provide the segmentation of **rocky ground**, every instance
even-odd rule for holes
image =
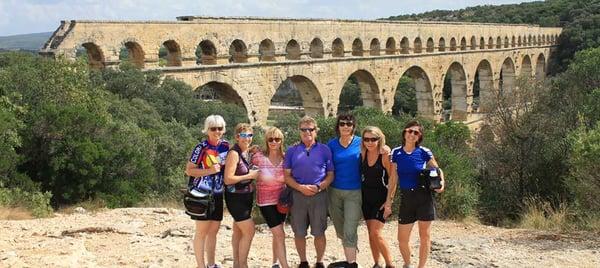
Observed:
[[[0,267],[195,267],[192,245],[193,223],[181,210],[160,208],[125,208],[92,213],[81,210],[71,214],[56,214],[53,218],[13,221],[0,220]],[[432,231],[433,237],[432,253],[428,265],[432,267],[600,267],[600,238],[584,233],[565,234],[519,229],[504,229],[475,224],[460,223],[445,221],[435,221]],[[266,225],[258,225],[249,258],[250,267],[271,267],[271,234]],[[230,245],[232,218],[226,215],[220,230],[217,251],[217,260],[225,267],[231,267],[232,261]],[[372,267],[372,262],[367,237],[366,225],[359,226],[359,247],[358,262],[363,267]],[[333,227],[327,229],[328,246],[325,259],[326,263],[339,261],[343,255],[339,241],[335,239]],[[393,250],[397,266],[402,267],[396,240],[396,223],[387,223],[384,231]],[[286,225],[288,256],[292,265],[299,261],[294,246],[290,228]],[[417,252],[418,241],[416,229],[412,241],[413,253]],[[309,246],[309,258],[314,261],[314,252]]]

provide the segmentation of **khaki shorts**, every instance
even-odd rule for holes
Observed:
[[[291,226],[296,238],[303,238],[307,236],[307,230],[309,225],[311,229],[311,235],[316,237],[325,235],[325,231],[327,227],[327,210],[328,204],[326,191],[320,192],[312,196],[306,196],[295,190],[293,192],[293,204],[290,210],[291,220]]]
[[[360,189],[354,190],[347,190],[337,189],[333,187],[328,188],[329,202],[329,212],[335,228],[336,232],[338,238],[342,239],[344,248],[357,248],[357,241],[358,239],[357,230],[359,222],[362,218],[362,194]]]

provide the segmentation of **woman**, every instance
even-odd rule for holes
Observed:
[[[204,268],[206,267],[215,268],[221,267],[215,263],[215,257],[216,239],[223,216],[223,172],[222,168],[223,162],[229,150],[229,143],[222,138],[225,131],[225,122],[222,116],[218,115],[211,115],[205,118],[203,132],[208,137],[200,142],[194,149],[185,170],[186,175],[190,176],[189,183],[189,188],[193,191],[201,193],[212,193],[214,197],[214,210],[203,217],[190,216],[195,222],[195,233],[193,241],[194,252],[198,268]],[[205,253],[207,262],[205,262]]]
[[[224,181],[226,186],[225,195],[225,201],[229,212],[234,219],[232,239],[233,257],[234,261],[233,268],[248,268],[247,259],[250,247],[254,234],[254,223],[251,216],[254,194],[254,187],[251,181],[257,178],[258,174],[258,170],[251,169],[249,163],[248,150],[252,141],[253,133],[251,126],[245,123],[239,123],[235,129],[235,135],[236,143],[228,153],[225,165]]]
[[[437,169],[438,165],[431,151],[427,148],[420,145],[423,140],[423,127],[418,121],[409,121],[405,127],[402,134],[402,146],[393,149],[391,154],[392,170],[392,177],[398,177],[398,181],[401,192],[401,201],[398,218],[399,223],[398,228],[398,238],[400,250],[404,263],[404,267],[410,267],[411,257],[409,242],[410,235],[415,221],[418,223],[420,240],[419,253],[419,262],[418,267],[425,267],[426,262],[430,251],[430,234],[431,224],[435,217],[434,198],[433,200],[432,192],[419,182],[419,175],[425,167]],[[445,183],[443,173],[440,173],[442,188],[434,190],[439,193],[443,192]]]
[[[392,213],[391,208],[393,201],[397,182],[394,175],[390,180],[388,175],[393,172],[391,167],[389,154],[380,153],[385,145],[385,136],[379,128],[371,126],[367,126],[362,133],[361,158],[362,158],[361,171],[363,178],[361,190],[362,190],[362,208],[363,216],[366,221],[369,235],[369,242],[374,262],[373,268],[380,268],[379,261],[382,255],[384,259],[386,268],[394,268],[388,245],[385,240],[381,235],[381,231],[384,225],[385,219]]]
[[[272,268],[289,268],[286,257],[284,224],[286,215],[281,213],[277,210],[277,205],[280,194],[285,188],[283,163],[284,157],[283,147],[284,139],[282,131],[275,127],[271,127],[265,133],[265,146],[264,153],[260,152],[256,152],[252,158],[252,163],[259,168],[260,171],[257,180],[257,196],[256,200],[262,215],[270,229],[273,237],[272,240],[273,262]]]

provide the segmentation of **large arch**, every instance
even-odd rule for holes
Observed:
[[[527,78],[530,78],[532,75],[532,66],[530,58],[528,55],[525,55],[522,60],[520,76]]]
[[[87,56],[88,62],[88,63],[91,68],[100,69],[105,67],[105,59],[104,54],[100,47],[94,43],[90,42],[86,42],[88,43],[84,43],[81,45],[85,50]]]
[[[508,56],[503,62],[500,69],[499,92],[501,95],[506,94],[510,94],[513,90],[515,86],[515,66],[512,59]]]
[[[197,98],[207,101],[220,101],[226,103],[231,103],[243,107],[247,112],[247,107],[241,97],[233,87],[229,84],[215,81],[212,81],[200,86],[195,89],[195,94]]]
[[[166,50],[165,61],[166,59],[166,66],[182,66],[181,51],[179,44],[176,41],[172,40],[166,40],[162,45]]]
[[[209,40],[202,40],[197,47],[196,52],[197,60],[197,64],[208,65],[216,64],[217,62],[217,51],[215,45]]]
[[[304,109],[305,114],[311,116],[324,115],[324,111],[323,102],[322,98],[315,84],[308,78],[304,76],[300,75],[296,75],[287,78],[287,79],[281,83],[285,83],[288,79],[299,92],[302,99],[302,105]]]
[[[338,38],[337,38],[333,41],[332,46],[332,57],[344,57],[345,52],[344,49],[344,45],[342,39]]]
[[[386,55],[394,55],[396,52],[396,42],[394,38],[393,37],[389,37],[386,42]]]
[[[546,62],[545,55],[542,53],[540,53],[537,59],[536,64],[535,76],[537,80],[541,81],[541,80],[545,79],[546,73]]]
[[[275,47],[273,41],[269,39],[263,39],[259,45],[259,61],[276,61],[275,54]]]
[[[474,112],[485,113],[490,111],[493,104],[493,94],[494,90],[493,85],[493,74],[491,65],[488,60],[482,60],[478,65],[476,71],[474,79],[473,94],[473,100],[472,107]]]
[[[299,60],[301,56],[301,51],[299,43],[296,40],[292,39],[287,43],[286,48],[286,59],[289,60]]]
[[[360,97],[363,106],[376,108],[382,111],[383,104],[381,100],[381,96],[379,88],[375,79],[373,75],[369,72],[365,70],[357,70],[348,76],[346,81],[351,80],[357,84],[360,90]],[[348,110],[354,107],[341,107],[346,104],[340,101],[338,105],[338,113],[342,110]],[[340,94],[340,100],[344,94],[345,88]]]
[[[310,46],[310,57],[313,58],[323,58],[323,51],[324,51],[323,47],[323,43],[319,38],[315,38],[311,41]]]
[[[363,45],[361,39],[357,38],[353,41],[352,48],[352,56],[363,56]]]
[[[453,62],[449,67],[446,73],[446,76],[449,77],[451,88],[450,101],[451,99],[451,115],[449,119],[453,120],[462,121],[466,121],[468,113],[467,110],[467,85],[466,74],[462,65],[457,62]]]
[[[430,79],[426,72],[422,68],[418,66],[412,66],[403,73],[402,77],[409,77],[414,84],[414,97],[416,100],[416,105],[417,115],[428,118],[433,119],[437,119],[433,97],[433,91]],[[394,101],[394,108],[399,109],[396,108],[401,100],[398,100],[397,96],[401,95],[402,92],[398,92],[398,89],[396,89]],[[402,78],[398,82],[399,85],[402,79]]]
[[[127,55],[123,55],[123,53],[121,53],[120,58],[123,57],[139,68],[144,68],[145,54],[145,53],[142,48],[137,42],[133,41],[128,41],[123,44]]]
[[[373,56],[379,56],[380,54],[380,43],[378,39],[377,38],[373,38],[370,44],[370,55]]]
[[[247,62],[248,58],[247,46],[246,45],[243,41],[239,39],[235,39],[231,44],[229,48],[229,56],[230,54],[229,62],[238,63],[243,63]]]

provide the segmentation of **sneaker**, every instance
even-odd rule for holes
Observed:
[[[372,268],[383,268],[377,263],[373,265]],[[387,266],[385,267],[387,268]]]
[[[349,266],[348,262],[344,261],[338,261],[340,262],[335,262],[331,263],[326,267],[328,268],[345,268]]]
[[[280,268],[280,264],[279,263],[275,263],[270,267],[273,268]]]
[[[217,264],[212,264],[214,265],[207,266],[207,268],[221,268],[221,266]]]
[[[315,264],[315,268],[325,268],[324,264],[321,262],[316,262]]]
[[[298,266],[298,268],[310,268],[308,262],[306,261],[302,261]]]
[[[392,265],[386,265],[385,268],[396,268]]]
[[[352,268],[358,268],[358,264],[355,262],[351,263],[347,263],[349,264],[345,267]]]

